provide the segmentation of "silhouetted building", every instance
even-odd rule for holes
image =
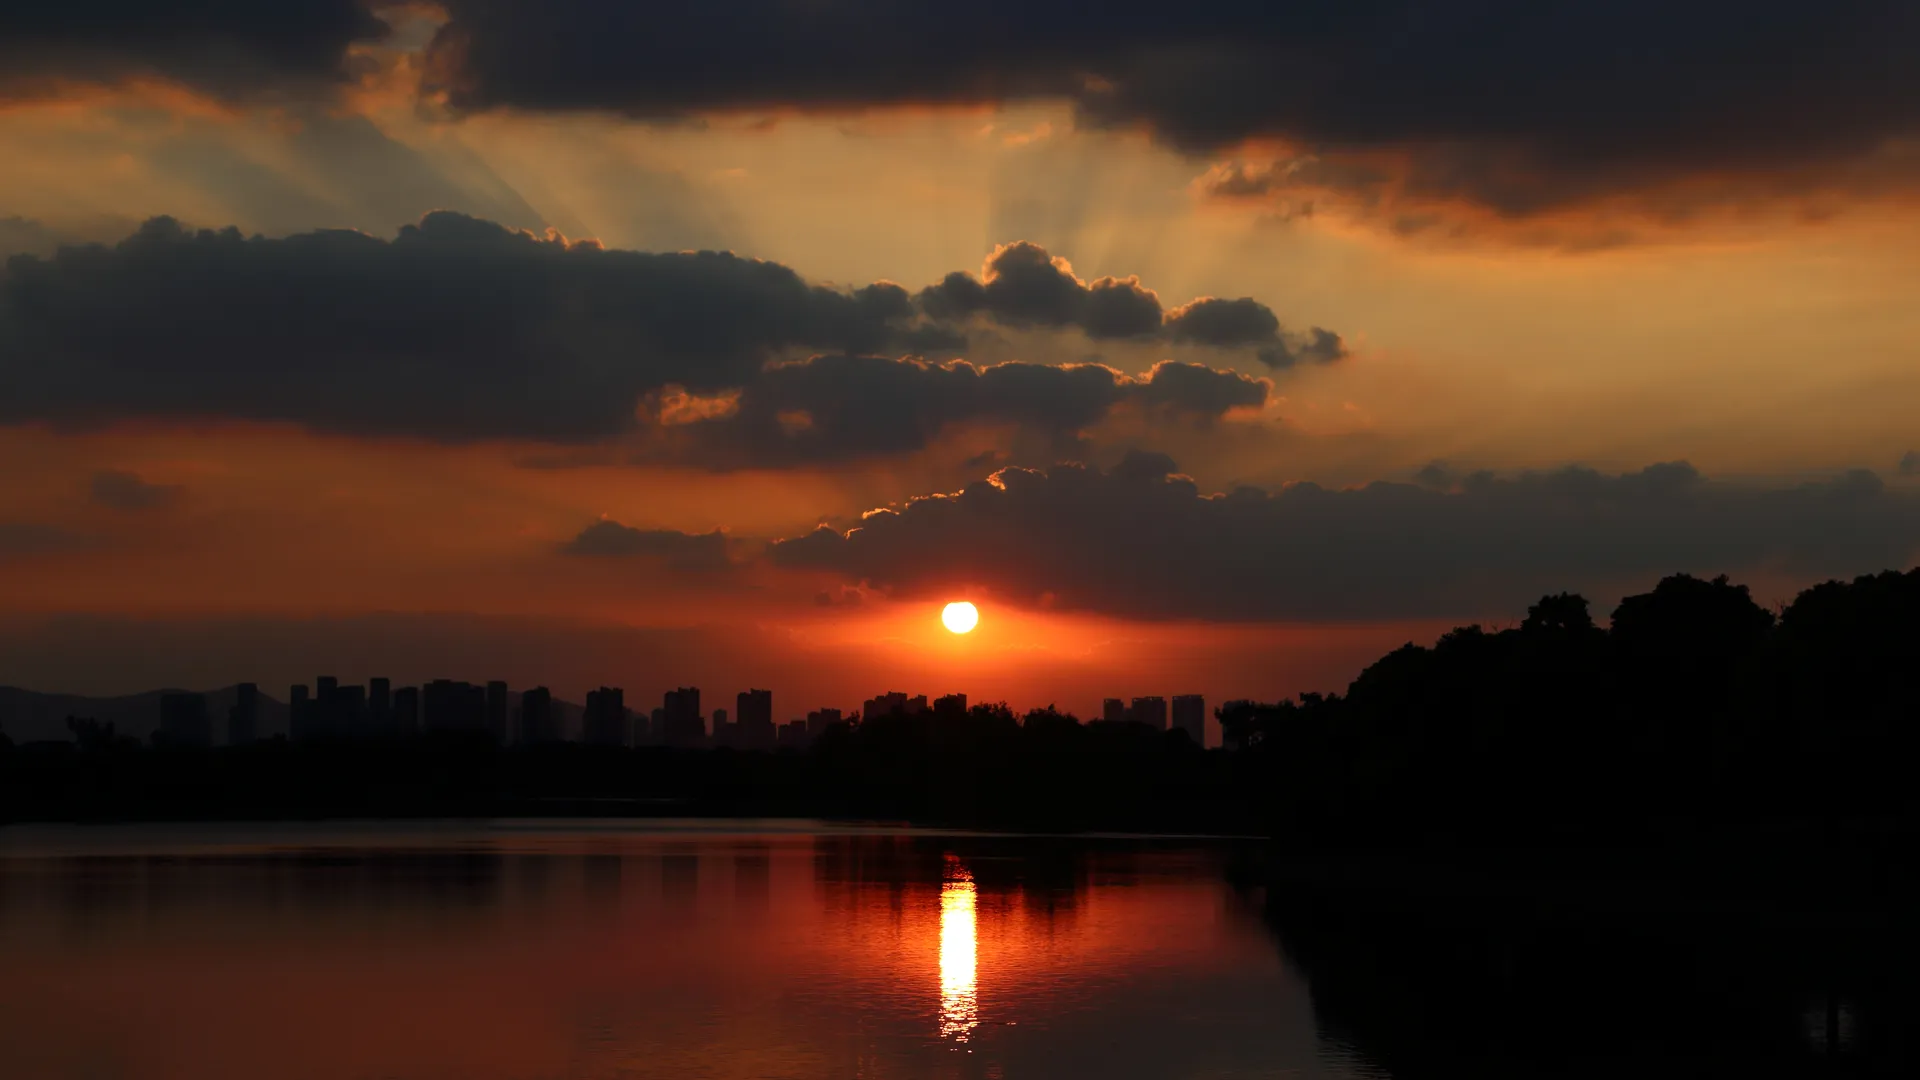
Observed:
[[[368,715],[365,686],[358,685],[344,685],[334,689],[332,718],[329,722],[329,731],[335,738],[359,738],[366,734],[368,726]]]
[[[229,708],[227,728],[227,743],[232,746],[242,746],[254,743],[258,737],[259,694],[255,683],[240,683],[235,688],[235,703]]]
[[[700,707],[700,690],[695,687],[683,687],[666,692],[663,703],[661,742],[666,745],[687,748],[703,746],[706,740],[706,727]]]
[[[427,684],[422,693],[424,729],[430,734],[444,734],[458,732],[472,734],[487,730],[486,715],[486,691],[484,687],[460,681],[437,679]]]
[[[1103,700],[1102,719],[1110,723],[1123,723],[1129,718],[1126,703],[1120,698],[1107,698]]]
[[[487,682],[485,691],[486,727],[500,745],[506,745],[511,741],[509,688],[507,682],[496,680]]]
[[[816,740],[831,727],[844,723],[842,711],[836,708],[823,708],[808,713],[805,722],[805,730],[808,741]]]
[[[392,729],[397,738],[408,739],[415,738],[421,733],[420,690],[415,687],[404,687],[394,692],[392,708]]]
[[[393,714],[391,680],[382,676],[370,679],[368,686],[368,708],[371,731],[379,738],[393,738],[396,734]]]
[[[715,709],[712,715],[711,745],[715,748],[737,748],[737,725],[729,721],[727,709]]]
[[[1205,704],[1203,695],[1176,695],[1172,700],[1172,727],[1186,731],[1196,746],[1205,747]]]
[[[864,722],[898,713],[904,715],[915,715],[926,712],[928,708],[926,696],[921,695],[910,698],[903,692],[891,691],[865,701],[860,714]]]
[[[778,737],[772,710],[772,694],[771,690],[752,689],[737,694],[735,715],[736,741],[742,749],[769,750],[775,748]]]
[[[604,687],[588,692],[583,719],[583,741],[591,745],[610,746],[626,745],[628,736],[628,721],[623,689]]]
[[[200,694],[172,693],[163,695],[160,700],[161,717],[158,733],[162,742],[174,746],[203,747],[211,745],[211,724],[206,697]]]
[[[633,744],[639,746],[656,746],[664,744],[665,734],[665,709],[656,706],[646,713],[636,713],[633,721],[634,739]]]
[[[777,748],[783,750],[804,750],[808,743],[808,726],[806,721],[794,720],[780,726],[777,738]]]
[[[936,716],[945,719],[964,719],[967,713],[968,699],[966,695],[962,693],[944,695],[934,702],[933,709]]]
[[[316,678],[313,706],[310,717],[309,738],[329,738],[338,737],[336,703],[338,680],[332,676],[320,676]]]
[[[1146,725],[1160,731],[1166,731],[1168,727],[1168,711],[1166,698],[1158,696],[1133,698],[1128,712],[1130,720]]]
[[[310,699],[308,687],[304,684],[296,684],[290,687],[289,696],[289,739],[296,742],[305,741],[314,737],[313,703]]]
[[[520,699],[519,739],[525,745],[547,745],[561,741],[557,714],[554,710],[550,691],[542,685],[523,692]]]

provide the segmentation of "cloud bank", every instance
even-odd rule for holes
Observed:
[[[1093,333],[1114,329],[1106,294],[1124,290],[1135,308],[1126,329],[1173,345],[1194,342],[1273,362],[1276,348],[1324,361],[1345,353],[1323,329],[1290,341],[1271,312],[1254,300],[1199,300],[1162,316],[1156,296],[1136,283],[1084,285],[1042,249],[1022,244],[1003,248],[993,263],[1013,277],[956,275],[917,298],[889,281],[849,289],[811,283],[781,264],[714,252],[648,254],[529,234],[449,212],[435,212],[389,241],[343,230],[271,239],[189,229],[158,218],[115,247],[64,247],[52,256],[8,259],[0,286],[0,422],[89,426],[129,419],[223,419],[296,423],[321,432],[449,440],[516,439],[579,445],[689,419],[648,409],[668,397],[717,422],[696,426],[705,458],[725,457],[724,437],[738,441],[733,457],[771,463],[779,450],[811,461],[917,447],[951,421],[1012,422],[1047,435],[1074,431],[1123,404],[1211,417],[1266,401],[1265,382],[1193,365],[1176,365],[1133,380],[1101,367],[927,365],[880,358],[962,347],[975,320]],[[959,305],[951,296],[965,281],[988,298],[984,306]],[[803,412],[812,434],[777,440]],[[1225,321],[1208,315],[1224,302],[1238,315]]]
[[[915,297],[921,308],[938,319],[961,320],[982,314],[1008,327],[1062,329],[1075,326],[1095,341],[1118,339],[1159,340],[1229,349],[1249,349],[1270,368],[1290,367],[1302,361],[1328,363],[1346,358],[1348,352],[1339,334],[1316,326],[1299,335],[1284,331],[1273,310],[1251,298],[1199,298],[1167,312],[1156,294],[1133,276],[1121,279],[1108,276],[1088,283],[1075,275],[1069,262],[1030,242],[1001,245],[987,260],[979,277],[957,271]]]
[[[265,4],[243,0],[106,0],[81,4],[16,3],[6,6],[4,33],[0,33],[0,98],[46,96],[76,85],[116,86],[143,80],[171,82],[225,101],[248,101],[322,92],[351,78],[348,54],[353,45],[381,40],[390,29],[363,0],[274,0]]]
[[[980,588],[1011,602],[1140,617],[1264,621],[1461,616],[1519,609],[1543,592],[1629,582],[1683,570],[1700,573],[1772,571],[1803,578],[1868,572],[1908,562],[1920,548],[1920,498],[1858,471],[1831,481],[1784,488],[1757,488],[1711,482],[1685,463],[1662,464],[1615,477],[1576,467],[1503,479],[1480,473],[1446,490],[1387,482],[1339,492],[1303,482],[1272,492],[1249,487],[1216,496],[1204,493],[1163,455],[1142,454],[1105,473],[1074,465],[1046,470],[1006,469],[955,494],[928,497],[872,513],[848,533],[827,528],[773,545],[770,558],[781,567],[819,572],[898,596],[936,596],[953,589]]]
[[[1083,432],[1118,414],[1129,413],[1159,425],[1210,425],[1237,410],[1258,410],[1269,400],[1269,382],[1200,365],[1166,361],[1136,378],[1097,364],[1055,366],[1010,362],[981,367],[962,360],[944,363],[855,356],[825,356],[772,366],[739,391],[692,418],[659,426],[656,447],[667,459],[721,469],[822,464],[907,455],[926,449],[963,424],[1005,430],[1036,438],[1057,453],[1072,453]]]
[[[1546,5],[1518,0],[1317,0],[1280,6],[1225,1],[1088,8],[1062,0],[975,3],[964,10],[853,0],[823,5],[750,0],[668,9],[602,0],[553,0],[540,4],[445,0],[449,18],[427,50],[432,92],[456,109],[596,110],[669,120],[712,111],[847,111],[880,106],[1067,100],[1085,126],[1144,129],[1169,146],[1214,155],[1255,140],[1282,141],[1348,172],[1385,165],[1429,196],[1451,195],[1513,216],[1684,180],[1796,187],[1815,181],[1803,171],[1896,170],[1911,179],[1911,159],[1888,145],[1920,132],[1920,10],[1895,0],[1656,3],[1652,0],[1584,0]],[[1393,151],[1386,159],[1350,151]]]
[[[179,501],[185,489],[176,485],[161,485],[150,483],[136,473],[119,470],[101,470],[93,474],[90,483],[90,495],[95,503],[113,509],[128,512],[138,512],[162,509]]]
[[[1084,127],[1142,130],[1179,151],[1215,157],[1251,145],[1284,144],[1290,153],[1215,176],[1219,193],[1245,196],[1279,189],[1341,192],[1359,199],[1457,200],[1520,218],[1636,192],[1657,212],[1683,213],[1699,202],[1836,187],[1913,186],[1920,121],[1920,11],[1899,0],[1691,0],[1581,0],[1545,5],[1519,0],[1313,0],[1280,6],[1213,0],[1177,5],[1108,5],[1094,14],[1071,0],[982,0],[962,10],[877,0],[721,0],[701,5],[637,5],[620,0],[438,0],[439,29],[412,64],[424,72],[423,100],[457,114],[490,110],[585,111],[673,121],[719,112],[852,112],[879,107],[1069,102]],[[14,5],[0,49],[0,97],[46,96],[76,86],[166,81],[227,102],[323,98],[357,77],[366,46],[404,50],[389,28],[429,9],[397,0],[116,0],[82,5]]]

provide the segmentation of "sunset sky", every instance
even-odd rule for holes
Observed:
[[[1095,711],[1102,696],[1203,692],[1212,701],[1339,689],[1375,655],[1462,622],[1513,623],[1543,591],[1582,590],[1600,614],[1669,572],[1729,573],[1771,604],[1813,581],[1913,563],[1920,517],[1920,6],[1886,0],[1439,2],[893,4],[870,0],[726,0],[677,6],[595,0],[277,1],[10,5],[0,27],[0,684],[85,693],[291,681],[502,677],[570,697],[607,682],[639,704],[693,682],[717,701],[770,685],[778,719],[896,689]],[[948,635],[938,612],[957,598],[980,606],[979,630]]]

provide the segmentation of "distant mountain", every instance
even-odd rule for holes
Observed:
[[[17,743],[71,738],[65,722],[68,716],[86,717],[113,724],[118,731],[145,741],[159,725],[161,696],[182,691],[166,688],[128,696],[100,698],[59,694],[46,694],[14,687],[0,687],[0,729]],[[258,731],[263,738],[288,732],[288,706],[263,693],[259,695]],[[224,741],[227,715],[237,696],[234,686],[206,692],[216,741]]]
[[[146,741],[158,727],[162,695],[183,692],[169,687],[116,698],[42,693],[20,688],[0,686],[0,730],[16,743],[71,739],[65,721],[71,715],[113,724],[118,732]],[[289,706],[263,692],[259,694],[258,737],[265,739],[289,733]],[[216,744],[225,742],[228,714],[237,697],[236,688],[232,686],[205,692]],[[576,738],[580,730],[581,705],[555,700],[564,734]],[[517,712],[520,694],[511,694],[511,706]]]

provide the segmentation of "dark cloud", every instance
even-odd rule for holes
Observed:
[[[1898,464],[1898,473],[1902,476],[1920,475],[1920,451],[1914,451],[1910,450],[1903,455]]]
[[[0,217],[0,260],[15,254],[49,255],[58,248],[63,238],[53,230],[35,221],[17,216]]]
[[[1103,278],[1089,284],[1075,276],[1069,263],[1034,244],[1025,241],[1000,246],[988,260],[980,278],[957,271],[923,292],[916,299],[935,318],[960,319],[981,312],[1008,326],[1055,328],[1077,326],[1095,339],[1150,336],[1162,328],[1162,309],[1157,295],[1141,286],[1136,278]]]
[[[80,538],[64,529],[36,523],[0,521],[0,559],[15,556],[27,556],[72,550],[82,545]]]
[[[1415,482],[1421,486],[1443,491],[1449,490],[1454,485],[1456,477],[1453,469],[1445,460],[1433,460],[1413,474]]]
[[[978,277],[961,272],[950,273],[941,283],[923,290],[915,299],[922,310],[935,319],[960,320],[982,314],[1008,327],[1054,329],[1076,327],[1093,339],[1153,339],[1225,349],[1250,350],[1271,367],[1290,367],[1299,362],[1333,362],[1348,355],[1338,335],[1315,327],[1303,335],[1287,333],[1272,310],[1254,299],[1200,298],[1165,312],[1157,295],[1133,277],[1083,281],[1075,275],[1069,262],[1028,241],[997,247]]]
[[[1167,317],[1168,329],[1173,339],[1223,347],[1276,338],[1280,330],[1278,319],[1266,306],[1249,298],[1233,299],[1205,298],[1176,309]]]
[[[370,12],[371,0],[91,0],[85,3],[7,3],[0,38],[0,97],[39,96],[74,84],[115,85],[143,79],[171,81],[224,99],[240,101],[284,96],[287,92],[339,83],[349,77],[348,48],[356,43],[378,41],[387,35],[389,26]]]
[[[132,418],[221,418],[298,423],[322,431],[455,441],[500,438],[583,444],[631,432],[642,403],[672,392],[691,398],[736,395],[740,410],[725,433],[744,440],[736,456],[757,460],[770,447],[825,457],[920,444],[947,424],[980,418],[1070,434],[1126,401],[1204,417],[1265,401],[1266,385],[1232,374],[1178,365],[1126,380],[1103,368],[902,366],[875,356],[949,352],[967,341],[955,318],[982,316],[1012,324],[1119,332],[1161,328],[1158,300],[1132,280],[1081,283],[1045,252],[1028,244],[1001,248],[988,281],[957,275],[916,299],[889,281],[848,290],[812,284],[782,265],[716,252],[640,253],[523,232],[439,211],[387,241],[356,232],[323,231],[276,239],[186,229],[170,219],[154,219],[116,246],[64,247],[52,256],[8,259],[0,284],[0,423],[45,422],[78,427]],[[779,442],[796,409],[811,417],[816,434]],[[1279,337],[1241,342],[1263,358]],[[834,357],[811,365],[778,366],[811,353]],[[1226,346],[1232,335],[1217,333],[1205,344]]]
[[[1697,0],[1587,0],[1548,4],[1519,0],[1317,0],[1280,6],[1220,0],[1174,5],[1108,5],[1091,18],[1085,5],[1061,0],[988,1],[956,9],[858,0],[821,5],[758,0],[661,7],[592,0],[519,4],[490,0],[445,0],[451,18],[429,50],[435,88],[456,109],[611,110],[642,118],[678,118],[709,110],[846,110],[878,105],[1058,100],[1073,102],[1084,125],[1146,128],[1169,145],[1207,154],[1263,136],[1314,148],[1399,150],[1423,191],[1458,195],[1515,214],[1686,177],[1762,176],[1869,161],[1888,140],[1920,131],[1920,8],[1900,0]]]
[[[676,571],[722,570],[731,563],[728,537],[719,531],[702,534],[692,534],[671,530],[648,530],[627,526],[613,520],[601,520],[585,528],[562,547],[563,553],[576,556],[619,558],[642,558],[660,560]]]
[[[1272,344],[1261,347],[1256,354],[1263,362],[1274,369],[1285,369],[1304,364],[1331,364],[1348,358],[1350,353],[1340,334],[1317,326],[1310,328],[1304,335],[1285,335]]]
[[[706,418],[659,427],[665,451],[678,461],[719,468],[789,466],[911,454],[929,447],[958,424],[1010,427],[1061,449],[1074,446],[1082,432],[1123,409],[1137,409],[1164,423],[1209,424],[1237,409],[1256,409],[1268,401],[1269,382],[1196,364],[1164,361],[1142,376],[1128,376],[1102,365],[1049,366],[1014,362],[992,365],[854,356],[823,356],[770,367]]]
[[[1865,471],[1798,487],[1758,488],[1710,482],[1682,462],[1613,477],[1577,467],[1504,479],[1476,473],[1451,492],[1389,482],[1341,492],[1307,484],[1206,495],[1162,457],[1136,456],[1108,474],[1073,465],[1042,471],[1006,469],[953,495],[928,497],[870,515],[849,534],[827,529],[774,545],[771,556],[781,566],[825,572],[893,594],[921,596],[956,587],[981,587],[1012,601],[1148,617],[1256,620],[1467,616],[1512,609],[1545,591],[1598,587],[1670,572],[1775,571],[1803,577],[1853,574],[1906,563],[1920,545],[1920,497],[1887,488]]]
[[[191,232],[158,218],[115,247],[64,248],[52,259],[14,258],[0,280],[0,422],[98,423],[129,417],[218,417],[302,423],[321,430],[455,440],[504,437],[583,442],[628,430],[639,397],[670,382],[701,391],[741,385],[766,362],[794,351],[887,349],[914,313],[907,291],[886,282],[848,291],[810,285],[785,266],[714,252],[647,254],[543,238],[442,211],[384,241],[353,232],[318,232],[281,239],[245,238],[237,232]]]
[[[92,475],[90,486],[91,497],[96,503],[117,510],[133,512],[161,509],[178,501],[184,489],[176,485],[158,485],[149,483],[136,473],[116,470],[101,470]]]
[[[1166,315],[1166,335],[1175,342],[1192,343],[1222,348],[1254,348],[1259,359],[1270,367],[1283,370],[1304,363],[1334,363],[1350,355],[1340,335],[1316,326],[1302,334],[1286,333],[1270,308],[1250,298],[1227,299],[1201,298],[1175,309]]]

